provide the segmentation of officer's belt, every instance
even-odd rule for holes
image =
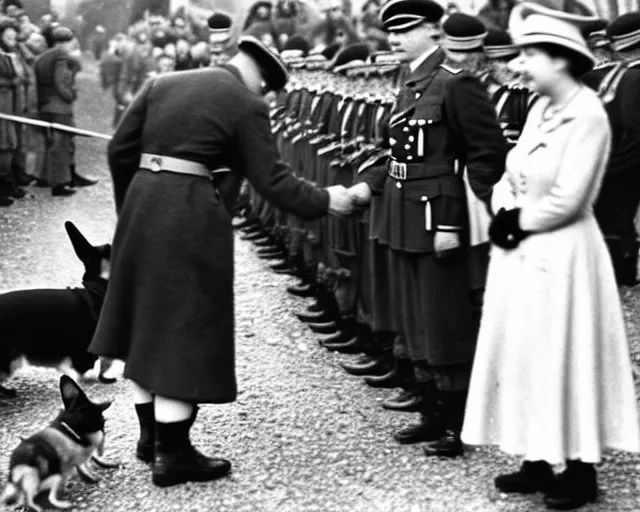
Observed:
[[[457,172],[457,167],[454,163],[453,167],[446,163],[412,163],[400,162],[392,158],[390,158],[388,168],[388,175],[397,180],[415,180],[439,177],[444,176],[455,176]]]
[[[202,177],[212,180],[214,174],[225,172],[230,172],[230,168],[220,168],[212,171],[203,164],[187,160],[154,154],[141,153],[139,168],[149,170],[153,172],[157,172],[164,171]]]

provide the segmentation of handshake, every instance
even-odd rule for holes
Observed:
[[[366,183],[359,183],[347,189],[347,188],[341,185],[328,187],[327,190],[329,194],[329,214],[339,217],[349,217],[359,212],[371,202],[371,190]]]

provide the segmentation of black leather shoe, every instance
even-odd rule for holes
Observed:
[[[337,329],[337,324],[333,321],[326,322],[310,322],[306,325],[314,332],[320,334],[331,334],[336,333]]]
[[[254,222],[250,220],[251,219],[237,217],[232,220],[232,227],[239,230],[245,228],[249,227]]]
[[[575,460],[569,460],[567,463],[567,468],[557,476],[551,490],[547,492],[544,502],[548,509],[559,510],[572,510],[597,501],[598,494],[597,475],[594,465]]]
[[[241,240],[242,239],[246,241],[251,241],[261,239],[265,236],[261,228],[259,230],[255,230],[250,232],[247,234],[241,236]]]
[[[363,347],[357,337],[352,335],[346,331],[342,331],[338,333],[338,335],[331,338],[336,341],[326,341],[322,342],[322,346],[331,352],[337,352],[345,354],[356,354],[362,352]]]
[[[438,440],[431,442],[426,446],[424,448],[424,453],[428,456],[449,457],[451,458],[463,455],[464,451],[464,448],[460,438],[460,434],[452,430],[447,430]]]
[[[501,492],[506,493],[532,494],[538,492],[548,492],[552,487],[555,481],[555,477],[551,466],[546,461],[524,461],[520,468],[517,472],[497,476],[494,480],[495,487]]]
[[[255,240],[254,241],[254,246],[261,248],[268,248],[270,249],[277,248],[272,239],[268,237],[264,238],[262,238]]]
[[[257,254],[260,259],[267,260],[272,260],[276,259],[281,260],[285,258],[286,256],[283,252],[277,249],[269,249],[269,250],[262,252],[258,252]]]
[[[263,232],[262,227],[259,221],[252,221],[250,224],[245,227],[241,229],[243,233],[241,236],[242,239],[246,239],[247,236],[259,233],[263,236],[262,234]]]
[[[136,404],[135,408],[140,427],[140,435],[136,447],[136,457],[143,462],[148,463],[153,463],[155,452],[155,423],[154,404],[151,402],[144,404]]]
[[[274,271],[275,273],[280,274],[295,275],[295,269],[286,261],[282,261],[269,265],[270,269]]]
[[[37,180],[36,179],[36,178],[23,172],[21,172],[17,174],[16,179],[16,183],[20,186],[24,187],[28,186]]]
[[[386,358],[382,357],[374,358],[364,354],[361,358],[353,362],[344,362],[340,364],[346,372],[352,375],[361,376],[366,376],[381,375],[388,372],[391,366],[390,362]]]
[[[75,190],[71,189],[64,185],[58,185],[52,188],[52,196],[66,197],[75,194]]]
[[[98,182],[98,180],[87,178],[80,175],[76,173],[73,173],[71,185],[73,187],[86,187],[94,185]]]
[[[311,297],[315,296],[315,292],[314,288],[310,285],[306,284],[300,285],[293,285],[287,287],[287,292],[295,296],[303,298]]]
[[[371,387],[376,388],[393,388],[402,386],[402,381],[398,372],[394,366],[386,373],[382,375],[378,376],[369,376],[365,378],[365,383]]]
[[[400,430],[393,435],[394,439],[401,444],[413,444],[421,442],[429,442],[438,441],[446,432],[446,428],[440,418],[436,416],[422,416],[420,423]]]
[[[404,390],[398,395],[382,402],[382,407],[388,410],[391,410],[405,412],[419,412],[424,401],[414,388],[408,390]]]
[[[295,313],[296,317],[303,322],[308,323],[322,323],[326,322],[331,321],[330,315],[324,311],[320,311],[314,312],[305,311],[303,312]]]
[[[45,180],[41,179],[36,179],[35,184],[36,187],[41,188],[47,188],[49,187],[49,183]]]
[[[276,246],[274,245],[270,245],[272,246],[265,247],[261,247],[256,250],[256,254],[259,256],[275,253],[282,255],[284,254],[282,250]]]

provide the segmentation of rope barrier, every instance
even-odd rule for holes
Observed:
[[[110,141],[112,136],[93,131],[81,129],[74,127],[57,123],[52,123],[40,120],[24,117],[0,113],[0,119],[22,124],[40,127],[41,128],[56,130],[66,132],[71,134]]]

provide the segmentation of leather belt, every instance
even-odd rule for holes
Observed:
[[[159,155],[145,153],[141,154],[139,168],[149,170],[153,172],[167,171],[180,174],[184,174],[203,177],[211,180],[213,172],[204,165],[200,163],[182,159]],[[224,169],[228,171],[230,169]]]

